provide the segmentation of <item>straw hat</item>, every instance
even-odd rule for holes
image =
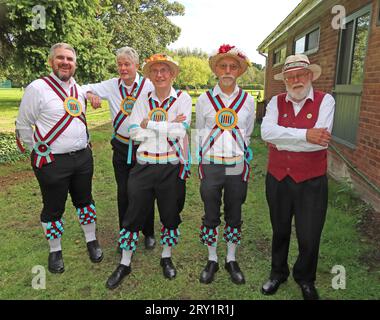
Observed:
[[[304,69],[308,69],[309,70],[313,73],[313,77],[312,81],[313,81],[317,80],[320,76],[322,72],[322,68],[319,65],[315,64],[310,64],[310,62],[307,56],[303,54],[298,54],[294,55],[288,56],[285,62],[281,73],[275,75],[274,78],[276,80],[284,80],[284,74],[288,72]]]
[[[165,54],[155,54],[153,55],[147,59],[145,61],[142,67],[143,72],[144,76],[148,77],[150,70],[151,66],[156,63],[163,63],[169,66],[169,67],[174,74],[174,78],[175,77],[179,74],[179,64],[171,57]]]
[[[218,50],[211,55],[209,59],[209,65],[212,71],[215,73],[215,69],[217,64],[219,60],[226,57],[230,57],[235,59],[239,64],[240,65],[240,69],[239,76],[243,74],[251,64],[249,60],[243,52],[234,46],[231,46],[227,44],[225,44],[220,46]]]

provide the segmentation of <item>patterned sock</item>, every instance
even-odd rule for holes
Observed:
[[[217,249],[217,247],[215,246],[207,246],[208,250],[208,260],[218,262]]]
[[[124,250],[123,248],[122,253],[122,258],[120,264],[127,266],[129,266],[131,264],[131,260],[133,252],[132,250]]]
[[[163,245],[162,258],[170,258],[172,254],[171,255],[172,248],[171,246]]]
[[[237,246],[237,244],[229,242],[227,242],[227,255],[226,259],[227,263],[231,261],[236,261],[236,257],[235,257]]]
[[[94,222],[89,224],[83,225],[81,225],[82,229],[84,232],[85,237],[86,241],[86,243],[96,240],[96,234],[95,236],[96,230],[96,223]]]
[[[50,249],[50,252],[62,251],[61,244],[61,238],[57,238],[55,239],[48,240],[49,245]],[[45,237],[47,233],[47,223],[41,222],[44,231]]]

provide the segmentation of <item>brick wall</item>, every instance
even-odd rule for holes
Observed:
[[[331,9],[335,4],[343,5],[346,9],[347,16],[368,4],[372,2],[372,16],[367,55],[365,63],[365,73],[361,106],[359,118],[360,119],[356,149],[351,149],[335,142],[333,144],[345,158],[374,184],[380,187],[380,26],[376,26],[379,7],[378,0],[325,0],[321,6],[317,8],[318,12],[310,15],[287,32],[286,39],[281,39],[269,48],[268,63],[266,74],[265,98],[268,102],[272,97],[286,90],[282,82],[273,80],[274,74],[281,72],[282,66],[273,67],[273,51],[287,42],[287,55],[292,54],[292,46],[295,37],[315,24],[320,24],[320,40],[318,52],[308,56],[312,63],[318,63],[323,68],[323,75],[312,85],[319,90],[331,93],[334,87],[336,75],[336,64],[338,51],[339,31],[332,28],[331,23],[333,16]],[[337,178],[346,178],[352,181],[356,189],[366,201],[370,202],[380,212],[380,196],[352,170],[331,150],[329,156],[329,172]]]

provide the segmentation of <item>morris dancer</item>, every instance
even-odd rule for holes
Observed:
[[[112,117],[112,121],[114,130],[111,142],[113,150],[113,162],[114,172],[117,184],[117,194],[119,225],[119,232],[122,228],[122,224],[123,218],[127,211],[128,207],[127,187],[130,170],[135,164],[135,157],[138,144],[130,139],[128,131],[130,115],[136,100],[140,95],[144,95],[153,90],[153,86],[150,80],[144,78],[137,73],[139,66],[139,55],[132,47],[122,47],[116,53],[116,60],[119,77],[97,83],[82,86],[82,87],[93,107],[97,108],[101,106],[101,98],[108,101]],[[155,245],[154,230],[154,204],[153,202],[142,231],[145,236],[145,247],[148,249],[153,249]]]
[[[200,136],[199,147],[199,172],[201,180],[200,192],[204,205],[204,213],[200,234],[200,240],[208,249],[208,262],[200,276],[200,282],[207,284],[214,280],[214,274],[219,270],[217,251],[217,246],[221,213],[220,208],[222,201],[222,192],[224,189],[224,214],[225,224],[223,238],[227,243],[227,256],[225,262],[225,268],[229,273],[234,284],[245,284],[245,279],[236,260],[236,250],[241,240],[241,231],[242,219],[241,206],[245,202],[247,191],[247,183],[250,172],[249,162],[252,156],[249,146],[251,136],[254,126],[255,114],[254,99],[237,86],[236,80],[247,70],[250,63],[247,57],[235,46],[222,45],[216,53],[209,58],[209,64],[211,69],[219,79],[218,83],[215,87],[200,96],[196,105],[196,127],[199,131]]]
[[[178,64],[169,56],[162,54],[156,54],[147,59],[143,67],[144,75],[151,79],[155,89],[147,95],[141,96],[136,102],[130,118],[130,126],[129,133],[133,140],[141,141],[136,153],[137,163],[131,170],[128,185],[128,198],[129,202],[128,211],[124,218],[120,241],[120,246],[123,250],[121,262],[109,278],[106,284],[107,288],[112,289],[116,288],[131,271],[131,256],[136,249],[140,231],[146,218],[149,209],[156,197],[162,226],[161,233],[161,243],[163,247],[160,263],[162,267],[164,276],[169,279],[173,279],[176,275],[176,270],[171,259],[172,249],[178,242],[180,233],[178,227],[181,222],[180,213],[183,209],[185,198],[185,180],[189,174],[189,151],[186,131],[189,127],[191,122],[192,102],[191,98],[187,93],[173,90],[172,84],[179,71]]]
[[[43,202],[41,217],[42,226],[50,247],[50,252],[48,260],[48,270],[53,273],[64,273],[64,267],[61,244],[64,222],[62,218],[68,193],[70,193],[73,204],[76,208],[77,214],[85,236],[88,251],[91,261],[95,263],[100,262],[103,258],[103,254],[96,237],[96,212],[95,205],[92,195],[93,157],[89,142],[85,115],[86,107],[84,94],[73,78],[76,68],[76,54],[74,49],[66,43],[57,43],[51,47],[48,62],[53,71],[50,75],[34,81],[26,88],[20,105],[19,112],[16,122],[16,136],[24,142],[32,151],[31,156],[32,166],[41,190]],[[31,127],[35,125],[35,130]]]

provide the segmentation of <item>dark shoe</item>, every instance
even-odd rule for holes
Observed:
[[[201,273],[200,278],[200,282],[206,284],[207,284],[211,283],[214,279],[214,274],[219,270],[219,266],[217,262],[209,260],[206,266]]]
[[[304,300],[319,300],[319,296],[314,284],[302,284],[300,285],[302,292],[302,293]]]
[[[171,258],[161,258],[160,265],[161,265],[163,269],[163,273],[166,278],[171,279],[175,278],[176,274],[176,270],[172,262]]]
[[[49,253],[48,262],[48,270],[52,273],[63,273],[64,271],[64,266],[62,254],[62,251],[57,251],[55,252],[51,252]]]
[[[243,274],[240,269],[238,263],[235,261],[225,262],[225,268],[229,273],[231,277],[232,282],[239,285],[245,283],[245,279]]]
[[[106,283],[106,287],[109,289],[114,289],[119,286],[119,285],[126,276],[131,273],[131,266],[127,266],[120,264],[108,279]]]
[[[145,248],[149,250],[150,250],[154,249],[156,242],[154,236],[145,236],[145,241],[144,239],[145,244]]]
[[[97,240],[94,240],[87,243],[87,247],[90,258],[90,260],[94,263],[98,263],[102,261],[103,257],[103,253],[101,249]]]
[[[281,284],[285,282],[287,280],[270,279],[262,286],[261,290],[262,294],[267,295],[272,295],[276,293]]]

